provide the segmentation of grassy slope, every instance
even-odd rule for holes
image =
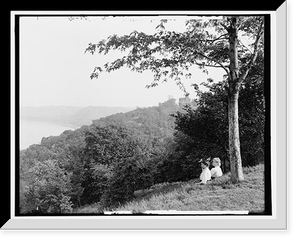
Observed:
[[[131,211],[135,213],[140,213],[147,210],[169,210],[192,211],[204,211],[241,210],[248,210],[252,212],[262,212],[264,209],[264,182],[263,173],[264,169],[263,165],[259,165],[251,168],[244,168],[245,181],[237,184],[231,184],[229,174],[223,175],[222,177],[218,178],[206,185],[202,185],[196,184],[197,180],[192,180],[185,182],[167,183],[157,184],[146,190],[137,191],[135,199],[116,209],[116,211]],[[86,207],[76,210],[77,213],[98,213],[97,205],[91,205]]]

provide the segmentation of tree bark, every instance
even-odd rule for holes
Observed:
[[[240,146],[239,129],[239,123],[238,118],[239,120],[238,111],[238,101],[239,91],[235,89],[228,92],[228,111],[229,133],[229,149],[230,165],[231,177],[231,181],[235,183],[244,180],[242,165]]]
[[[228,96],[228,111],[229,133],[229,151],[230,163],[231,177],[231,181],[235,183],[244,180],[242,168],[242,164],[240,148],[239,127],[238,104],[239,90],[240,86],[239,73],[238,59],[237,44],[237,34],[236,19],[234,16],[231,20],[231,24],[228,29],[229,37],[229,54],[230,60],[228,85],[229,83]]]

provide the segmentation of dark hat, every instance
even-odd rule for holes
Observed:
[[[198,162],[205,164],[207,166],[209,166],[209,161],[207,160],[205,161],[201,160]]]
[[[205,161],[203,162],[200,163],[207,165],[205,166],[209,166],[209,162],[207,161]]]

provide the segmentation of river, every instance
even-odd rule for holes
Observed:
[[[25,149],[29,147],[30,145],[35,144],[40,144],[42,138],[45,137],[51,136],[55,136],[59,135],[66,130],[75,130],[77,127],[69,125],[66,125],[55,123],[41,121],[29,120],[21,119],[20,124],[20,150]]]

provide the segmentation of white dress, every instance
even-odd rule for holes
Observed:
[[[207,181],[211,179],[211,173],[208,167],[204,168],[206,169],[203,169],[201,174],[200,175],[200,179],[201,183],[206,184]]]
[[[218,177],[223,175],[221,168],[218,166],[217,166],[211,169],[211,177]]]

